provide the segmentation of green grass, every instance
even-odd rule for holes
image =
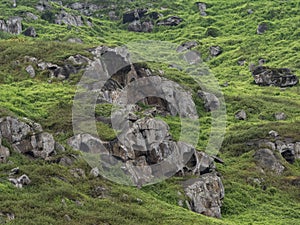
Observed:
[[[299,160],[293,165],[285,164],[287,171],[282,175],[262,174],[251,159],[255,150],[253,146],[249,146],[245,143],[268,137],[269,130],[275,130],[284,138],[289,138],[294,141],[300,141],[300,86],[283,89],[276,87],[260,87],[255,85],[248,67],[250,63],[257,63],[261,57],[267,60],[266,65],[272,67],[289,67],[299,76],[300,63],[299,26],[300,16],[298,12],[300,4],[299,0],[283,1],[207,0],[207,17],[201,17],[194,1],[183,0],[171,1],[105,1],[106,5],[117,4],[115,11],[121,20],[111,21],[107,18],[110,7],[101,9],[92,15],[93,26],[71,27],[64,25],[57,25],[41,19],[42,13],[35,9],[38,0],[19,0],[16,8],[11,8],[11,1],[0,1],[0,19],[6,19],[11,16],[22,16],[26,12],[32,12],[40,17],[35,21],[26,19],[22,20],[23,30],[32,25],[38,34],[38,38],[31,38],[21,35],[15,36],[0,32],[0,116],[12,115],[19,117],[27,117],[42,124],[44,129],[54,134],[56,139],[65,144],[68,137],[72,136],[72,105],[77,83],[84,71],[72,75],[69,80],[63,81],[53,80],[49,83],[49,74],[42,71],[34,65],[37,75],[31,79],[24,69],[30,64],[24,60],[26,56],[36,57],[38,60],[62,65],[69,56],[79,54],[92,58],[88,49],[104,44],[112,46],[127,44],[131,47],[141,40],[168,41],[176,46],[188,40],[197,40],[198,46],[194,49],[200,51],[203,62],[202,72],[209,67],[210,75],[204,75],[198,79],[209,87],[211,76],[216,77],[225,98],[227,115],[227,124],[225,138],[219,154],[225,161],[225,165],[217,165],[219,171],[222,175],[226,193],[222,210],[223,219],[217,220],[198,215],[177,206],[178,200],[183,200],[183,196],[178,196],[178,191],[182,191],[180,178],[174,178],[158,184],[138,189],[131,187],[119,186],[100,178],[77,180],[70,175],[69,168],[41,161],[31,160],[14,152],[11,158],[12,164],[0,165],[0,211],[16,213],[16,220],[11,224],[71,224],[63,218],[66,213],[72,218],[72,224],[247,224],[299,224],[300,200],[299,187],[292,185],[289,179],[300,176]],[[184,71],[169,68],[168,62],[178,62],[177,58],[169,51],[156,58],[150,57],[162,51],[161,45],[155,45],[147,52],[141,52],[152,62],[144,62],[153,70],[154,74],[163,76],[182,85],[185,89],[192,92],[199,118],[200,128],[197,150],[205,150],[211,130],[211,114],[204,110],[203,103],[196,94],[201,88],[194,78]],[[127,31],[127,25],[122,24],[122,13],[128,9],[147,7],[151,11],[162,13],[164,18],[173,15],[179,15],[184,21],[177,27],[155,27],[153,33],[136,33]],[[33,179],[33,184],[19,191],[6,181],[8,170],[19,165],[21,170]],[[174,140],[180,139],[181,123],[178,117],[158,117],[169,124]],[[104,140],[112,140],[116,135],[112,128],[102,123],[97,123],[98,134]],[[103,186],[108,190],[107,199],[92,198],[92,189],[98,185]],[[106,117],[110,115],[111,105],[106,104],[96,107],[94,115]],[[210,57],[209,46],[220,45],[224,53],[216,57]],[[247,121],[238,121],[233,117],[239,109],[244,109],[247,114]],[[255,34],[258,24],[263,22],[267,23],[269,29],[262,35]],[[275,121],[273,114],[282,111],[288,116],[286,121]],[[83,40],[83,45],[66,42],[69,38],[77,37]],[[89,169],[85,163],[79,160],[73,167],[83,167],[88,174]],[[53,13],[59,12],[61,6],[51,1]],[[259,178],[264,180],[262,185],[253,184],[253,178]],[[243,67],[236,63],[241,59],[247,60]],[[80,12],[64,9],[78,16]],[[83,206],[77,205],[74,200],[82,201]],[[63,0],[64,5],[75,1]],[[138,204],[137,198],[142,199],[144,203]],[[82,16],[85,23],[90,17]],[[252,9],[254,13],[248,14],[247,9]],[[60,202],[63,198],[66,202],[65,206]],[[99,1],[84,1],[99,4]],[[70,150],[65,154],[75,154]],[[226,81],[230,85],[222,86]]]

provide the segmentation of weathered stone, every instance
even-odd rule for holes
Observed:
[[[69,38],[67,41],[71,43],[77,43],[81,44],[84,42],[79,38]]]
[[[202,91],[199,91],[198,94],[199,97],[203,99],[205,104],[204,105],[204,106],[207,111],[211,111],[218,110],[220,107],[220,102],[219,100],[214,94]]]
[[[271,171],[277,174],[281,174],[285,169],[285,167],[281,164],[280,159],[276,156],[272,150],[268,149],[258,149],[260,150],[256,151],[253,157],[257,164],[259,166],[263,169],[266,170]]]
[[[177,48],[177,52],[183,52],[189,50],[190,50],[198,45],[199,44],[195,41],[189,41],[187,42],[186,42],[182,44]]]
[[[81,16],[72,15],[63,10],[57,15],[56,16],[55,23],[58,24],[64,24],[74,26],[84,26],[83,21]]]
[[[27,175],[25,174],[24,174],[18,178],[14,179],[16,178],[9,178],[8,180],[18,188],[22,188],[24,185],[28,185],[32,182],[31,181]]]
[[[201,17],[202,16],[207,16],[206,10],[207,8],[206,3],[200,2],[198,2],[196,3],[199,9]]]
[[[115,11],[111,11],[108,13],[108,17],[111,18],[109,19],[114,21],[115,20],[119,20],[118,16],[117,16]]]
[[[270,132],[269,130],[269,135],[275,138],[279,136],[278,132],[277,132],[273,130],[271,130]]]
[[[83,169],[79,168],[74,168],[76,169],[71,169],[70,172],[74,177],[79,179],[82,178],[86,178],[85,171]]]
[[[130,23],[136,20],[138,20],[144,16],[147,12],[147,10],[145,9],[138,9],[136,10],[124,13],[123,16],[123,21],[124,25],[126,23]]]
[[[212,46],[209,48],[211,56],[215,57],[221,54],[222,52],[222,50],[220,46]]]
[[[8,21],[0,20],[0,31],[6,32],[17,35],[21,33],[22,31],[22,23],[21,25],[22,18],[18,17],[12,17],[7,20]]]
[[[176,26],[180,24],[183,20],[183,19],[177,16],[172,16],[168,18],[160,21],[158,21],[157,25],[162,26],[160,25],[167,26]]]
[[[298,78],[297,76],[292,74],[292,73],[289,69],[285,68],[278,68],[280,69],[275,68],[271,68],[263,66],[258,66],[253,69],[252,74],[254,78],[256,84],[264,86],[268,86],[272,85],[282,87],[293,86],[297,84],[298,82]]]
[[[52,8],[50,4],[47,0],[40,0],[38,4],[37,3],[36,8],[37,10],[43,12],[41,11],[50,10]]]
[[[8,158],[10,155],[9,149],[1,145],[1,137],[0,139],[0,164],[2,163],[6,163],[8,160]]]
[[[260,25],[259,23],[257,30],[257,34],[260,34],[258,35],[265,33],[268,29],[268,27],[266,23],[261,23]]]
[[[285,113],[281,112],[277,112],[279,113],[275,113],[274,116],[276,120],[286,120],[287,117]]]
[[[216,175],[212,173],[208,173],[210,174],[205,174],[195,179],[191,179],[185,182],[184,185],[185,192],[189,199],[189,204],[192,210],[198,213],[217,218],[221,218],[221,212],[222,200],[225,194],[224,187],[220,178]]]
[[[196,64],[197,64],[202,62],[200,53],[196,51],[189,51],[185,53],[183,58],[185,58],[183,59],[191,65]]]
[[[99,171],[98,167],[93,168],[90,172],[90,175],[94,177],[98,177],[100,175],[100,171]]]
[[[35,76],[35,71],[32,65],[30,65],[25,68],[25,69],[28,74],[29,74],[31,78],[34,78]]]
[[[235,115],[235,118],[238,120],[246,120],[247,119],[247,115],[245,111],[246,110],[242,110],[238,111]]]
[[[32,27],[30,27],[26,29],[23,33],[25,36],[34,37],[38,36],[37,35],[35,29]]]

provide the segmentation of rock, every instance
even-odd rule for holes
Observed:
[[[0,164],[3,163],[7,163],[8,159],[8,158],[10,155],[9,149],[1,145],[1,137],[0,139]]]
[[[292,73],[289,69],[285,68],[278,68],[280,69],[275,68],[271,68],[264,66],[258,66],[253,69],[252,74],[254,78],[256,84],[264,86],[268,86],[272,85],[282,87],[295,86],[298,82],[298,77],[292,74]]]
[[[67,63],[65,65],[61,66],[59,66],[55,64],[43,62],[41,62],[37,65],[40,69],[44,70],[48,70],[50,74],[50,78],[54,78],[54,77],[59,79],[62,80],[69,78],[70,74],[75,74],[78,72],[75,66],[72,65]]]
[[[143,17],[144,17],[147,12],[147,10],[145,9],[138,9],[136,10],[124,13],[123,16],[123,21],[124,25],[126,23],[130,23],[134,21],[139,20]]]
[[[52,155],[56,154],[55,149],[55,142],[52,135],[46,132],[42,132],[42,128],[39,124],[25,120],[23,120],[28,122],[23,122],[15,118],[10,117],[0,118],[0,137],[4,138],[11,144],[15,151],[38,158],[47,159]]]
[[[220,107],[220,102],[219,100],[214,94],[202,91],[198,91],[198,96],[203,99],[205,104],[204,105],[204,106],[206,110],[207,111],[211,111],[218,110]]]
[[[38,20],[39,17],[36,15],[30,12],[26,12],[26,19],[29,20]]]
[[[261,35],[261,34],[265,33],[268,29],[268,27],[266,23],[261,23],[260,25],[259,23],[257,30],[257,34]]]
[[[259,62],[259,66],[261,66],[266,63],[266,60],[262,58],[260,60],[259,58],[258,64]]]
[[[118,16],[117,16],[115,11],[110,11],[108,14],[109,19],[113,21],[118,20],[119,20]]]
[[[12,0],[13,7],[16,8],[17,6],[17,4],[16,0]]]
[[[266,148],[270,149],[274,151],[276,150],[276,147],[274,143],[266,140],[260,140],[258,143],[258,147],[261,148]]]
[[[23,33],[25,36],[34,37],[38,36],[37,35],[35,29],[32,27],[30,27],[26,29]]]
[[[96,186],[92,192],[92,196],[95,198],[101,198],[101,199],[106,197],[107,193],[107,191],[105,187],[101,186],[97,186],[97,188]]]
[[[222,50],[220,46],[211,46],[209,49],[211,56],[215,57],[221,54],[222,52]]]
[[[74,26],[84,26],[83,21],[81,16],[78,16],[72,15],[63,10],[57,15],[56,16],[55,23],[58,24],[64,24]]]
[[[94,177],[98,177],[100,175],[100,171],[99,171],[98,167],[93,168],[90,172],[90,175]]]
[[[246,120],[247,119],[247,115],[245,111],[243,110],[238,111],[235,115],[235,118],[238,120]]]
[[[20,171],[19,167],[18,167],[11,169],[11,170],[9,174],[10,177],[16,175],[17,173],[18,175]]]
[[[269,135],[275,138],[279,136],[278,132],[277,132],[273,130],[272,129],[269,133]]]
[[[76,169],[71,169],[70,172],[74,177],[79,179],[82,178],[86,178],[85,172],[84,170],[79,168],[74,168]]]
[[[177,16],[172,16],[168,18],[160,21],[158,21],[157,25],[162,26],[176,26],[180,24],[183,20],[183,19]]]
[[[277,174],[281,174],[285,169],[285,167],[281,164],[280,159],[276,156],[272,150],[268,149],[259,149],[259,150],[255,152],[254,156],[253,156],[255,161],[259,167],[260,167],[264,170],[271,171]]]
[[[274,116],[276,120],[286,120],[287,117],[285,113],[281,112],[277,112],[279,113],[275,113]]]
[[[177,48],[177,52],[183,52],[189,50],[190,50],[198,45],[199,44],[195,41],[189,41],[187,42],[186,42],[182,44]]]
[[[52,8],[49,2],[47,1],[49,0],[40,0],[36,6],[36,8],[37,10],[42,12],[48,10],[50,10]]]
[[[247,12],[249,14],[253,14],[255,12],[251,9],[248,9]]]
[[[296,142],[295,145],[294,154],[295,152],[295,157],[296,159],[300,159],[300,142]]]
[[[237,60],[239,61],[237,62],[239,66],[244,66],[246,64],[246,60],[242,59],[241,60]]]
[[[31,63],[37,64],[38,60],[37,58],[28,56],[26,56],[25,55],[24,60],[27,64],[28,62]]]
[[[184,183],[184,189],[186,194],[189,199],[189,204],[192,210],[200,214],[204,214],[204,215],[212,217],[221,218],[221,212],[222,200],[225,194],[224,187],[220,178],[216,175],[212,173],[203,175],[199,178],[191,179]]]
[[[65,213],[64,218],[65,220],[70,222],[72,220],[70,216],[66,214]]]
[[[23,175],[16,179],[14,178],[9,178],[8,180],[18,188],[22,188],[24,185],[28,185],[32,182],[31,181],[28,176],[24,174],[25,175]]]
[[[71,43],[77,43],[81,44],[84,42],[79,38],[69,38],[67,41]]]
[[[67,166],[65,167],[73,165],[74,161],[74,159],[70,157],[66,156],[65,156],[61,158],[60,158],[58,162],[58,164],[62,165],[63,166]]]
[[[195,51],[189,51],[185,53],[183,58],[185,58],[183,59],[191,65],[197,64],[202,62],[200,53]]]
[[[78,54],[74,56],[70,56],[66,61],[71,62],[72,65],[74,65],[78,66],[88,64],[90,61],[90,59],[86,57],[79,54]]]
[[[6,213],[0,211],[0,224],[4,224],[9,223],[15,219],[15,214],[13,213],[8,212]]]
[[[206,9],[207,8],[206,3],[200,2],[198,2],[196,3],[199,9],[201,17],[202,16],[207,16]]]
[[[35,76],[35,71],[32,65],[30,65],[25,68],[25,69],[28,74],[29,74],[31,78],[34,78]]]
[[[69,7],[72,9],[76,10],[80,10],[84,9],[85,5],[84,7],[84,3],[76,2],[74,3],[72,3]]]
[[[21,25],[22,18],[18,17],[12,17],[7,20],[8,21],[0,20],[0,31],[6,32],[17,35],[21,33],[22,31],[22,23]]]

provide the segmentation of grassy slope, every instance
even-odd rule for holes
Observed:
[[[1,34],[4,39],[0,41],[0,115],[12,114],[29,117],[39,122],[51,132],[56,134],[57,140],[64,141],[71,133],[71,105],[76,83],[81,75],[74,75],[69,82],[54,81],[49,85],[46,74],[39,73],[35,79],[29,79],[24,69],[27,64],[23,60],[25,55],[33,56],[59,65],[68,56],[80,53],[89,56],[85,49],[102,44],[116,45],[143,39],[171,41],[178,44],[188,40],[196,40],[200,43],[197,48],[215,76],[219,79],[220,84],[228,82],[230,86],[222,88],[226,100],[228,124],[226,137],[221,150],[221,156],[227,164],[218,167],[224,178],[226,193],[223,210],[223,219],[218,221],[200,216],[177,207],[178,179],[173,179],[162,184],[137,190],[133,188],[120,187],[100,179],[95,180],[87,179],[83,182],[74,180],[68,173],[66,168],[39,162],[31,162],[17,155],[12,156],[13,165],[1,165],[1,177],[5,178],[5,173],[15,165],[20,165],[21,169],[33,178],[33,186],[17,191],[3,179],[0,185],[0,210],[15,211],[17,224],[44,224],[65,223],[62,217],[67,213],[71,216],[74,224],[92,223],[131,224],[156,224],[160,220],[164,224],[228,223],[241,224],[299,224],[300,217],[299,190],[286,182],[286,177],[300,176],[300,162],[292,166],[287,164],[288,170],[283,176],[276,177],[268,174],[262,175],[251,160],[254,149],[245,145],[245,141],[266,136],[270,129],[277,130],[282,136],[300,140],[299,132],[300,112],[299,85],[285,90],[274,87],[256,87],[248,69],[248,63],[256,62],[261,58],[267,59],[267,65],[278,67],[289,67],[299,75],[300,64],[299,57],[299,25],[300,17],[298,13],[299,1],[230,1],[220,0],[208,1],[207,17],[201,17],[193,1],[179,0],[174,2],[170,1],[151,1],[153,11],[157,9],[166,16],[171,15],[181,16],[185,21],[178,27],[159,27],[151,34],[128,33],[120,21],[112,22],[107,20],[107,11],[103,11],[104,16],[101,20],[93,17],[94,29],[86,27],[74,28],[69,29],[65,26],[51,24],[44,20],[32,21],[23,21],[24,28],[33,25],[40,36],[34,40],[26,37]],[[0,1],[1,17],[6,18],[11,15],[18,15],[25,11],[37,12],[32,6],[34,1],[18,1],[18,7],[14,9],[9,7],[10,2]],[[198,148],[203,150],[209,131],[209,114],[204,112],[200,105],[199,110],[202,131]],[[153,68],[163,68],[166,76],[187,86],[191,85],[182,73],[167,69],[166,65],[155,64]],[[109,199],[94,199],[89,197],[90,189],[96,185],[103,185],[109,189]],[[216,58],[209,58],[208,49],[212,45],[220,45],[224,52]],[[234,113],[242,107],[248,115],[248,121],[234,121]],[[119,3],[116,10],[119,14],[127,8],[133,8],[137,5],[143,5],[142,0],[124,5]],[[289,118],[283,122],[275,122],[271,114],[283,110]],[[270,28],[264,35],[256,35],[256,29],[259,22],[266,22]],[[265,190],[249,181],[249,178],[264,178]],[[175,138],[178,134],[178,121],[170,118],[165,120],[171,124]],[[80,37],[85,44],[70,44],[64,42],[70,37]],[[217,31],[215,37],[208,36],[206,31],[213,28]],[[245,66],[237,66],[238,59],[248,60]],[[76,205],[71,199],[78,199],[84,203],[83,207]],[[67,207],[62,207],[61,198],[66,198]],[[140,205],[136,202],[136,198],[142,198],[144,203]],[[65,177],[68,182],[63,182],[56,177]],[[246,11],[251,8],[255,12],[250,15]],[[53,4],[53,10],[58,10],[60,6]],[[162,6],[169,10],[160,10]]]

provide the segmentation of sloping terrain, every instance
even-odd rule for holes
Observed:
[[[299,84],[279,87],[275,85],[257,85],[251,71],[258,65],[269,67],[277,77],[282,74],[272,68],[289,68],[288,73],[300,77],[300,29],[299,0],[281,1],[206,0],[205,6],[189,0],[167,1],[91,1],[16,1],[16,7],[9,1],[0,0],[0,113],[0,117],[13,116],[21,119],[25,117],[42,125],[44,131],[51,133],[56,141],[62,144],[66,149],[47,161],[26,156],[16,152],[8,140],[2,139],[2,145],[10,149],[9,163],[0,163],[0,224],[6,221],[11,224],[300,224],[300,154],[295,147],[300,141],[300,93]],[[226,102],[226,132],[223,143],[217,155],[224,163],[215,163],[225,188],[221,219],[210,218],[190,211],[187,205],[179,206],[178,202],[184,202],[188,198],[179,193],[183,192],[182,184],[186,177],[174,177],[160,183],[139,188],[119,185],[102,178],[89,175],[90,166],[80,157],[80,153],[69,146],[66,141],[73,136],[72,117],[73,101],[77,86],[89,63],[93,58],[92,49],[103,45],[113,47],[125,45],[134,46],[144,40],[158,42],[164,41],[179,46],[190,41],[197,42],[190,48],[201,56],[202,63],[217,80]],[[200,86],[177,65],[169,65],[159,59],[155,61],[147,60],[141,66],[151,70],[153,74],[164,77],[176,82],[191,92],[199,116],[200,130],[197,150],[205,152],[211,129],[211,114],[198,94]],[[31,180],[31,184],[21,189],[17,188],[8,181],[10,171],[19,166],[19,175],[27,174]],[[180,136],[180,120],[179,116],[157,115],[169,125],[172,137],[177,141]],[[110,141],[115,138],[115,133],[109,125],[100,121],[96,125],[101,140]],[[102,104],[94,112],[99,116],[110,116],[111,104]],[[82,168],[87,176],[76,176],[71,171]],[[161,44],[153,45],[153,52],[161,52]],[[63,158],[71,159],[71,163],[57,163]],[[270,159],[274,159],[276,167],[268,167]],[[247,118],[242,115],[236,116],[243,109]],[[284,145],[293,145],[293,151],[288,147],[280,148]],[[147,110],[148,106],[141,104],[141,108]],[[273,151],[259,151],[266,148]],[[9,221],[12,214],[15,218]],[[147,13],[142,13],[147,8]]]

